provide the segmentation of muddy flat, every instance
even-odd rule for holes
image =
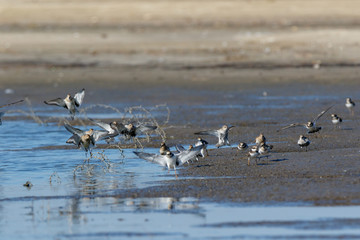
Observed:
[[[43,101],[87,88],[85,104],[100,104],[149,107],[164,104],[170,108],[169,122],[160,121],[169,144],[193,144],[196,139],[194,132],[218,128],[225,124],[237,126],[230,131],[230,142],[235,145],[241,142],[253,143],[256,136],[263,133],[274,147],[269,157],[247,166],[247,152],[240,152],[234,146],[209,150],[209,156],[180,169],[178,179],[163,181],[159,186],[137,189],[119,189],[117,197],[192,197],[213,201],[227,201],[261,203],[268,202],[308,202],[323,205],[358,205],[360,200],[359,181],[359,112],[356,104],[354,116],[345,108],[345,97],[359,100],[359,43],[360,31],[357,27],[360,20],[357,10],[360,3],[353,1],[314,1],[310,4],[300,1],[182,1],[124,1],[107,1],[100,6],[96,1],[18,1],[1,1],[0,16],[0,87],[3,93],[0,97],[2,104],[27,97],[36,108],[45,108]],[[335,106],[317,122],[323,128],[319,133],[309,134],[301,127],[277,131],[288,124],[309,121],[331,105]],[[300,134],[308,135],[311,142],[307,152],[296,144]],[[333,126],[330,119],[332,112],[344,118],[340,127]],[[146,146],[157,147],[162,140],[155,138]],[[204,136],[212,144],[216,144],[216,137]],[[4,119],[13,120],[10,115]]]

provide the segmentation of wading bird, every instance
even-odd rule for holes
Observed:
[[[310,141],[306,136],[300,135],[300,136],[297,143],[298,143],[298,144],[301,148],[305,147],[306,152],[307,150],[308,145],[309,147]]]
[[[355,107],[355,103],[353,102],[351,98],[346,98],[345,107],[349,109],[350,113],[353,117],[354,113],[354,112],[353,108]]]
[[[342,117],[341,119],[337,114],[331,114],[331,120],[334,125],[339,127],[339,125],[342,121]]]

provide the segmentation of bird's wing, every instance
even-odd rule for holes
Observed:
[[[110,124],[99,121],[89,118],[89,120],[96,124],[98,126],[110,133],[114,132],[114,130],[115,129],[111,128]]]
[[[138,131],[145,132],[157,129],[157,126],[149,125],[145,125],[141,124],[137,126],[136,127],[136,128]]]
[[[182,145],[178,144],[176,145],[175,146],[176,150],[180,153],[181,152],[186,151],[186,150]]]
[[[79,92],[74,95],[75,104],[78,108],[82,103],[85,95],[85,90],[84,88],[80,91],[82,92]]]
[[[315,124],[317,120],[322,116],[330,109],[335,105],[333,105],[324,110],[319,114],[318,114],[316,118],[315,117],[313,121]]]
[[[218,141],[221,142],[226,141],[226,140],[228,137],[228,133],[227,132],[223,133],[219,132],[221,133],[218,133]]]
[[[177,156],[177,161],[178,165],[181,165],[196,157],[200,152],[203,146],[204,145],[199,145],[201,146],[198,146],[188,150],[180,152],[181,153],[176,154]]]
[[[92,135],[92,138],[93,136],[95,142],[97,142],[97,141],[112,137],[116,136],[116,134],[109,134],[109,132],[101,130],[95,130]]]
[[[205,140],[203,138],[201,143],[204,145],[208,145],[209,143]]]
[[[68,124],[64,124],[64,126],[66,129],[67,130],[71,133],[77,135],[81,137],[83,134],[84,136],[84,131],[81,130],[77,128],[75,128]]]
[[[219,137],[219,134],[217,130],[211,130],[209,131],[202,131],[194,133],[196,135],[210,135],[214,136]]]
[[[75,144],[73,145],[79,146],[81,138],[76,134],[74,134],[65,142],[69,144]]]
[[[133,153],[138,156],[138,157],[147,161],[157,163],[162,166],[166,166],[166,161],[165,159],[166,157],[162,155],[154,154],[150,153],[138,152],[134,151]]]
[[[23,102],[25,100],[21,100],[7,104],[1,105],[0,108],[1,108],[15,104]]]
[[[91,135],[90,138],[91,143],[94,147],[96,144],[96,140],[95,140],[93,135]]]
[[[66,105],[65,101],[61,98],[57,98],[52,100],[46,101],[44,101],[45,104],[50,105],[56,105],[62,107],[67,108]]]
[[[228,130],[231,130],[229,129],[236,127],[234,126],[230,125],[232,126],[228,126]]]
[[[2,121],[1,118],[4,116],[5,112],[0,112],[0,121],[0,125],[2,125]]]
[[[294,127],[300,126],[304,126],[304,124],[300,123],[295,123],[291,124],[282,128],[278,130],[277,131],[277,132],[282,130]]]
[[[128,129],[123,125],[125,124],[120,123],[116,123],[115,125],[116,129],[119,134],[124,134],[128,133]]]

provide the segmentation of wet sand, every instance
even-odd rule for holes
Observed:
[[[358,159],[360,154],[358,147],[359,138],[358,113],[352,118],[344,105],[346,96],[358,99],[360,64],[358,60],[360,31],[356,27],[360,19],[352,10],[360,3],[338,4],[334,1],[314,1],[312,8],[307,7],[300,1],[234,1],[224,1],[220,13],[212,11],[210,7],[204,7],[189,18],[186,9],[195,7],[190,2],[180,3],[168,13],[157,10],[169,6],[164,2],[157,2],[158,7],[146,12],[144,2],[128,3],[107,2],[102,11],[96,11],[95,15],[79,11],[71,22],[58,10],[53,23],[47,14],[38,17],[37,11],[42,8],[53,8],[47,4],[42,3],[39,8],[29,8],[29,22],[19,21],[19,16],[23,11],[22,2],[34,7],[31,2],[19,1],[12,6],[5,1],[3,7],[5,13],[0,27],[2,35],[0,63],[0,87],[2,91],[8,88],[16,90],[14,94],[1,94],[0,99],[3,103],[27,97],[34,106],[43,106],[42,101],[86,88],[85,105],[94,103],[152,106],[159,104],[167,104],[171,111],[169,123],[162,125],[170,145],[178,143],[189,144],[194,142],[194,132],[219,127],[225,123],[237,126],[230,133],[230,141],[236,143],[243,141],[250,143],[262,131],[275,148],[268,159],[262,159],[259,165],[247,166],[246,154],[230,148],[210,150],[210,156],[180,169],[178,179],[161,183],[156,187],[119,191],[118,197],[197,197],[204,200],[262,203],[273,202],[301,202],[328,205],[344,204],[358,205],[360,200]],[[310,135],[311,144],[308,151],[301,150],[296,144],[299,135],[305,133],[304,129],[296,128],[277,132],[276,130],[289,123],[312,120],[319,112],[333,104],[338,104],[318,122],[324,128],[320,134]],[[137,14],[126,14],[122,19],[110,18],[116,15],[111,9],[128,9],[132,3],[142,17],[140,21]],[[335,112],[344,118],[342,129],[335,129],[330,122],[329,114]],[[146,146],[158,146],[160,139],[156,138]],[[79,1],[68,1],[67,7],[78,6]],[[91,10],[96,4],[88,0],[86,7]],[[212,1],[200,1],[203,6],[211,5]],[[215,143],[215,137],[206,137],[211,144]],[[329,8],[327,12],[322,11],[324,4]],[[282,9],[281,16],[274,9]],[[233,8],[240,11],[226,11]]]

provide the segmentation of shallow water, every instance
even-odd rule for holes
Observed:
[[[95,158],[84,164],[85,156],[84,152],[74,148],[64,147],[66,141],[71,135],[64,128],[53,123],[46,125],[40,125],[32,121],[12,121],[4,120],[0,133],[0,151],[1,155],[0,168],[0,239],[85,239],[90,238],[99,239],[126,238],[130,237],[148,239],[227,239],[241,238],[252,239],[276,239],[341,238],[345,237],[360,238],[360,218],[358,214],[360,207],[353,206],[339,207],[321,207],[292,204],[277,205],[272,203],[257,205],[206,203],[193,198],[184,198],[178,199],[170,198],[126,199],[116,197],[119,191],[136,189],[160,185],[166,180],[175,180],[174,171],[169,173],[160,166],[139,159],[131,152],[135,149],[114,149],[94,149]],[[202,107],[208,115],[234,109],[264,109],[293,108],[302,105],[304,101],[317,100],[316,96],[292,97],[293,103],[289,105],[285,101],[289,97],[264,97],[252,96],[253,104],[206,105]],[[34,110],[43,117],[66,117],[63,111],[47,111],[40,107]],[[88,116],[95,118],[119,118],[118,114],[110,111],[106,114],[98,110],[89,112]],[[167,113],[155,111],[154,116],[165,118]],[[22,185],[29,180],[33,185],[30,189]],[[145,152],[157,152],[158,149],[146,148]],[[10,116],[19,116],[22,114],[14,111]],[[319,99],[335,100],[323,97]],[[236,147],[236,143],[228,147]],[[213,144],[208,148],[216,148]]]
[[[65,142],[71,135],[64,128],[53,125],[43,126],[33,122],[11,121],[5,121],[0,132],[0,137],[2,140],[0,152],[2,156],[0,164],[1,173],[0,180],[1,189],[0,194],[1,198],[9,198],[31,196],[65,195],[79,190],[75,181],[86,181],[80,184],[86,186],[87,181],[95,180],[97,184],[89,183],[100,191],[110,190],[118,187],[133,188],[137,188],[149,186],[155,182],[174,177],[173,173],[167,174],[167,171],[162,171],[161,167],[136,158],[131,149],[125,149],[121,152],[117,149],[106,149],[103,153],[101,149],[94,149],[93,151],[95,158],[90,160],[90,164],[83,164],[86,159],[84,151],[74,148],[67,149],[63,147]],[[34,186],[28,191],[21,185],[30,180]],[[50,176],[54,174],[61,184],[50,184]],[[109,160],[107,164],[100,159],[104,153],[105,158]],[[52,149],[38,149],[38,147],[54,146]],[[157,149],[147,149],[148,152],[157,151]],[[76,178],[73,177],[76,169]],[[79,169],[84,165],[84,170]]]
[[[262,206],[231,204],[203,203],[191,198],[155,198],[123,199],[114,197],[78,196],[68,198],[50,199],[46,198],[11,201],[6,200],[0,202],[0,231],[3,239],[11,239],[23,237],[27,239],[121,239],[131,237],[137,239],[255,239],[324,239],[356,238],[360,237],[360,219],[358,214],[360,207],[349,206],[343,207],[283,206],[270,205]]]

